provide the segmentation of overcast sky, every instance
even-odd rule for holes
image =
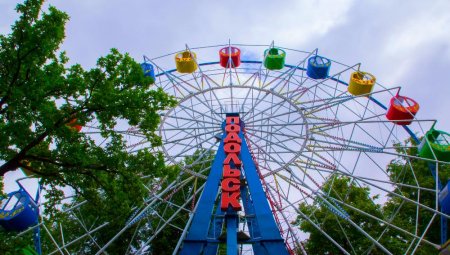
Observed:
[[[115,47],[122,51],[128,52],[140,62],[143,54],[153,57],[184,48],[185,42],[191,46],[197,46],[227,43],[229,38],[233,42],[255,44],[267,44],[274,40],[277,45],[310,51],[318,47],[321,54],[335,60],[348,64],[362,63],[362,69],[370,72],[377,76],[377,81],[387,87],[402,86],[402,93],[417,100],[422,107],[417,118],[426,119],[438,119],[437,129],[450,131],[450,99],[450,1],[446,0],[439,1],[407,0],[385,1],[364,0],[302,1],[177,1],[171,0],[159,1],[79,0],[75,1],[61,0],[51,0],[46,2],[67,12],[71,18],[67,25],[67,37],[62,48],[67,51],[72,63],[77,62],[87,67],[92,66],[98,57],[107,53],[110,48]],[[8,33],[10,26],[17,16],[13,9],[18,1],[0,0],[0,33]]]
[[[438,119],[437,129],[450,131],[450,99],[450,1],[397,0],[393,1],[344,0],[322,1],[313,0],[293,1],[176,1],[172,0],[158,1],[140,0],[136,1],[102,0],[51,0],[46,2],[67,12],[71,18],[67,25],[67,37],[62,48],[67,51],[72,63],[77,62],[88,68],[93,65],[98,57],[106,54],[110,48],[115,47],[124,52],[128,52],[140,62],[143,54],[152,57],[182,49],[186,43],[193,47],[231,42],[254,44],[269,44],[273,39],[277,45],[310,51],[318,47],[321,54],[332,59],[348,64],[362,63],[362,70],[369,71],[377,77],[377,81],[387,87],[402,86],[402,94],[417,100],[421,106],[418,119]],[[10,26],[17,17],[14,8],[18,1],[0,0],[0,32],[4,34],[10,32]]]

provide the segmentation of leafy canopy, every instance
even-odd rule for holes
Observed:
[[[127,54],[123,54],[113,48],[108,55],[98,58],[97,65],[90,69],[85,69],[77,64],[69,66],[67,56],[59,48],[65,36],[65,25],[69,18],[67,14],[51,6],[46,11],[42,11],[43,0],[28,0],[16,7],[20,16],[13,26],[10,34],[0,36],[0,177],[8,172],[23,169],[27,173],[39,177],[42,185],[47,191],[46,214],[50,220],[59,213],[54,206],[60,202],[64,195],[60,187],[71,186],[75,193],[76,199],[89,199],[92,213],[101,211],[104,217],[109,217],[111,231],[123,223],[133,207],[141,205],[146,193],[141,176],[156,177],[166,175],[162,155],[143,149],[129,154],[127,140],[131,136],[124,132],[131,129],[140,130],[131,137],[137,142],[145,142],[145,147],[149,148],[160,145],[161,139],[154,133],[159,124],[159,112],[174,105],[175,101],[161,90],[152,87],[153,79],[144,75],[140,66]],[[0,178],[0,189],[4,185]],[[81,133],[77,129],[82,128]]]
[[[370,195],[369,187],[357,185],[349,177],[335,176],[327,181],[323,187],[323,191],[330,191],[329,196],[361,210],[371,215],[384,220],[411,233],[415,233],[417,224],[417,232],[420,236],[426,229],[432,218],[434,213],[396,196],[390,194],[386,203],[382,204],[375,203]],[[436,185],[427,161],[415,158],[398,157],[390,162],[387,168],[390,182],[396,183],[407,184],[395,186],[393,192],[414,201],[418,201],[422,204],[431,208],[435,208],[435,193],[425,190],[418,191],[417,187],[426,188],[434,191]],[[338,217],[334,214],[322,203],[315,201],[311,204],[303,203],[298,208],[304,213],[314,220],[320,222],[319,226],[345,249],[356,254],[384,254],[345,220]],[[407,250],[413,240],[413,237],[366,216],[345,205],[341,206],[349,213],[351,219],[369,234],[374,237],[385,247],[394,254],[399,254]],[[305,247],[309,254],[340,254],[339,249],[333,244],[310,223],[298,216],[297,223],[303,231],[310,234],[305,243]],[[436,216],[424,238],[436,244],[440,244],[440,218]],[[418,153],[417,144],[411,139],[402,144],[395,144],[396,149],[399,154],[403,154],[416,156]],[[414,254],[437,254],[436,247],[422,242]],[[450,168],[448,164],[439,166],[439,177],[441,182],[444,186],[450,177]]]

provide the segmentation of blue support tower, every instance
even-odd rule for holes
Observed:
[[[259,177],[255,163],[253,160],[242,130],[244,126],[242,120],[240,122],[241,130],[238,135],[242,142],[239,157],[242,163],[241,172],[241,183],[240,187],[241,203],[245,213],[243,216],[230,208],[226,211],[222,211],[220,206],[221,200],[220,187],[222,178],[223,164],[226,157],[224,149],[224,140],[226,136],[225,127],[225,121],[223,124],[223,130],[222,139],[219,146],[203,191],[198,203],[197,209],[194,213],[191,225],[181,248],[179,254],[182,255],[197,255],[204,254],[208,255],[217,254],[218,248],[220,243],[226,243],[227,247],[227,255],[235,255],[239,253],[239,244],[251,244],[253,248],[253,253],[257,255],[268,255],[273,254],[286,255],[290,254],[281,236],[268,202]],[[250,236],[249,238],[239,239],[239,227],[240,223],[247,224]],[[227,116],[239,116],[236,114],[227,114]]]

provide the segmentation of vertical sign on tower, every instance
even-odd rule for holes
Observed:
[[[239,202],[240,192],[240,181],[241,173],[240,168],[242,164],[239,156],[241,149],[241,138],[239,137],[240,127],[240,120],[238,116],[227,116],[225,128],[226,136],[224,140],[224,149],[226,156],[223,165],[223,179],[221,185],[222,194],[221,205],[221,210],[226,211],[230,206],[235,211],[241,210],[241,206]]]

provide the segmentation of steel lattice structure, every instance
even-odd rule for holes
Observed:
[[[405,166],[404,171],[415,175],[411,160],[421,159],[430,162],[430,175],[438,176],[440,164],[449,164],[443,160],[428,159],[406,154],[411,145],[404,145],[405,140],[411,138],[419,142],[418,136],[422,136],[436,122],[432,120],[413,118],[410,126],[398,125],[386,118],[387,104],[400,91],[400,87],[390,87],[376,83],[372,92],[355,95],[348,92],[348,82],[353,72],[361,71],[361,64],[348,65],[330,59],[330,71],[324,78],[313,78],[308,72],[308,60],[319,55],[317,49],[308,52],[278,47],[285,55],[286,64],[278,69],[268,69],[264,51],[275,47],[271,45],[224,44],[204,47],[191,47],[155,58],[144,57],[145,62],[153,66],[156,80],[155,85],[179,100],[177,106],[161,114],[161,122],[159,130],[163,143],[155,152],[163,152],[169,165],[177,165],[180,171],[176,180],[170,183],[163,179],[149,181],[149,195],[145,207],[136,209],[124,229],[106,244],[98,244],[99,249],[95,254],[102,254],[127,228],[152,222],[152,234],[144,240],[132,239],[129,248],[129,254],[151,254],[152,242],[165,228],[172,228],[180,233],[178,244],[172,254],[176,254],[182,249],[183,243],[188,234],[203,191],[213,167],[213,161],[220,148],[223,137],[223,123],[227,114],[237,113],[245,124],[245,131],[241,134],[245,141],[266,200],[287,251],[307,254],[302,243],[309,236],[302,232],[296,223],[297,217],[309,223],[344,254],[355,254],[354,250],[345,247],[322,229],[323,219],[306,214],[299,209],[300,204],[320,204],[348,225],[371,243],[368,252],[374,247],[387,254],[392,254],[379,239],[389,230],[396,230],[409,245],[403,253],[414,253],[419,245],[431,245],[439,249],[440,245],[428,240],[426,234],[433,220],[440,218],[445,226],[448,215],[440,211],[438,204],[432,208],[425,205],[418,198],[410,198],[397,191],[407,188],[433,194],[437,201],[442,186],[438,181],[433,189],[391,180],[385,167],[394,159],[401,159]],[[374,215],[331,195],[333,185],[324,188],[325,183],[333,183],[333,178],[349,177],[353,185],[369,188],[371,194],[381,196],[373,204],[384,204],[390,196],[416,208],[416,226],[406,229],[392,223],[397,215]],[[131,154],[148,147],[148,143],[138,129],[131,127],[122,127],[115,130],[128,137],[128,149]],[[221,66],[218,55],[219,50],[232,46],[240,49],[241,54],[240,65]],[[185,74],[174,68],[174,55],[187,51],[195,62]],[[373,235],[356,223],[353,215],[373,220],[384,226],[386,231]],[[249,235],[248,219],[244,213],[238,212],[237,230]],[[424,230],[419,232],[418,220],[424,212],[432,213],[433,217]],[[240,244],[238,254],[257,254],[250,244]],[[95,231],[105,226],[100,224],[86,232],[95,240]],[[95,132],[96,126],[85,127],[84,132]],[[211,212],[211,223],[221,213]],[[346,231],[341,226],[342,234],[346,237]],[[347,238],[347,242],[352,246],[352,240]]]

